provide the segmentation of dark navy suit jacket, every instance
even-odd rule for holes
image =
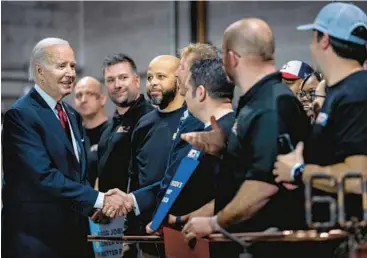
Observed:
[[[37,91],[33,88],[28,94],[15,102],[5,114],[2,136],[4,183],[2,196],[3,200],[2,257],[32,257],[36,258],[45,257],[89,257],[90,247],[86,240],[88,229],[87,215],[92,209],[96,201],[98,194],[89,184],[86,177],[86,154],[83,144],[80,116],[67,104],[63,104],[69,119],[79,150],[79,163],[75,155],[73,147],[55,114]]]

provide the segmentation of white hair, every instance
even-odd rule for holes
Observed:
[[[35,67],[36,63],[38,63],[44,66],[47,64],[47,60],[46,49],[51,46],[56,45],[66,45],[70,46],[70,44],[65,40],[58,38],[45,38],[38,42],[33,49],[32,52],[29,65],[29,80],[35,82],[36,80],[36,74]]]

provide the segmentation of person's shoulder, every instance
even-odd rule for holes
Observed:
[[[27,120],[27,118],[29,118],[33,117],[36,113],[34,110],[32,103],[32,98],[31,100],[30,94],[28,94],[21,97],[14,102],[7,110],[4,114],[4,119],[5,119],[10,116],[14,116],[25,117],[21,119],[23,119]]]
[[[30,94],[27,94],[17,99],[9,108],[9,110],[14,109],[21,110],[29,108],[33,105],[31,105],[31,99],[32,101]]]
[[[218,124],[223,128],[223,127],[227,127],[231,128],[233,126],[235,119],[235,113],[233,112],[228,112],[230,113],[226,114],[218,120]]]
[[[140,117],[139,121],[142,121],[147,120],[145,121],[151,120],[158,116],[158,110],[154,108],[152,109]]]
[[[293,93],[288,86],[281,82],[277,82],[279,83],[275,83],[272,87],[273,96],[275,97],[282,96],[291,96],[295,98],[297,97]]]
[[[221,118],[218,121],[219,126],[224,130],[225,134],[228,135],[230,134],[234,125],[235,121],[235,113],[233,112],[231,112],[225,115]]]
[[[140,117],[135,127],[135,130],[140,130],[138,129],[143,128],[149,126],[155,122],[157,120],[158,116],[158,110],[156,109],[154,109],[145,114]]]
[[[181,127],[186,128],[189,130],[194,130],[192,131],[198,130],[202,130],[204,127],[204,123],[203,123],[198,119],[191,114],[189,114],[183,121],[183,122]]]
[[[336,92],[332,95],[335,101],[339,102],[339,104],[347,104],[351,102],[363,102],[367,101],[367,71],[359,71],[349,76],[342,81],[340,87],[331,87],[331,92]]]
[[[144,114],[148,113],[154,109],[154,108],[149,101],[142,96],[136,105],[135,108],[139,113]]]

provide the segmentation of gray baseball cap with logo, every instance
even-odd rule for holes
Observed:
[[[328,4],[321,9],[316,18],[312,24],[302,25],[297,27],[297,30],[312,30],[314,29],[330,35],[338,39],[357,44],[364,45],[367,43],[365,39],[352,34],[355,29],[360,26],[364,27],[367,31],[367,14],[354,4],[339,2],[334,2]]]

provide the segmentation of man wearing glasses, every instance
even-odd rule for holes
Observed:
[[[108,119],[104,111],[104,107],[107,98],[103,92],[101,83],[96,79],[92,77],[84,77],[78,81],[75,87],[74,103],[83,120],[83,124],[87,136],[85,140],[86,149],[87,151],[88,163],[87,167],[88,179],[91,185],[95,187],[97,176],[97,156],[98,144],[100,137],[107,125],[107,121]]]
[[[313,174],[321,172],[338,177],[349,171],[367,173],[367,124],[366,120],[367,114],[367,72],[363,70],[363,65],[367,57],[367,17],[366,13],[356,6],[348,3],[330,3],[319,12],[313,24],[300,26],[298,30],[312,30],[312,41],[310,46],[311,54],[315,64],[315,68],[323,74],[327,87],[325,99],[313,126],[312,138],[307,142],[303,153],[303,144],[299,144],[294,152],[286,155],[279,155],[273,172],[277,182],[299,182],[308,180]],[[324,180],[314,182],[316,188],[325,192],[335,193],[337,187]],[[350,180],[346,185],[346,191],[353,193],[361,193],[360,182]],[[355,200],[354,204],[361,204]]]

